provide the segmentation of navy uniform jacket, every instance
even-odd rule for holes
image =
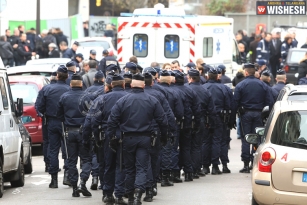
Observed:
[[[76,105],[76,102],[78,102],[80,98],[84,95],[84,91],[82,91],[82,88],[73,87],[71,90],[63,94],[60,99],[57,106],[57,117],[63,122],[65,126],[70,127],[79,127],[84,124],[85,116],[86,115],[82,114],[82,111],[79,106]]]
[[[59,81],[58,79],[57,83],[53,84],[52,84],[45,89],[43,95],[41,99],[38,103],[38,111],[41,113],[46,113],[44,114],[48,117],[52,117],[56,118],[57,116],[57,105],[59,101],[61,96],[66,92],[70,90],[70,87],[64,82],[66,81]]]
[[[130,93],[132,88],[131,89],[131,84],[125,84],[125,91],[128,93]]]
[[[269,88],[269,89],[274,100],[274,103],[276,101],[279,93],[274,89],[273,89],[269,83],[268,82],[264,82]]]
[[[213,80],[208,80],[206,84],[201,87],[203,87],[209,90],[210,92],[215,105],[216,111],[218,113],[219,113],[223,110],[229,110],[230,108],[230,104],[231,102],[229,98],[229,94],[226,88],[226,86]]]
[[[256,110],[261,111],[265,106],[269,106],[271,110],[274,103],[274,100],[271,94],[270,87],[268,86],[264,83],[253,76],[247,76],[244,81],[240,82],[236,87],[234,94],[234,108],[236,112],[240,107],[244,107],[245,109],[252,110]],[[232,119],[236,119],[235,118],[236,113],[232,113]]]
[[[75,51],[70,48],[66,50],[65,50],[62,57],[65,58],[74,59],[76,54]]]
[[[42,117],[44,113],[40,113],[38,110],[38,105],[42,98],[43,98],[44,92],[51,84],[54,84],[58,81],[54,80],[51,80],[50,84],[47,85],[42,88],[38,93],[38,95],[35,102],[35,108],[37,112],[38,115]]]
[[[279,82],[271,88],[275,89],[278,93],[284,88],[285,84],[286,83],[281,82]]]
[[[230,78],[228,76],[224,75],[222,75],[220,79],[221,83],[223,84],[232,83]]]
[[[196,127],[200,121],[201,116],[200,107],[200,102],[198,97],[196,93],[191,89],[183,84],[179,83],[175,83],[175,86],[173,87],[177,92],[178,90],[179,95],[182,100],[184,108],[184,128],[191,128],[192,126],[192,117],[193,115],[196,123],[197,123]]]
[[[205,84],[207,82],[205,78],[206,77],[200,76],[200,82],[201,84]]]
[[[74,73],[73,71],[68,70],[68,78],[66,80],[66,84],[70,86],[71,78]]]
[[[159,101],[163,108],[168,120],[169,130],[174,136],[176,132],[176,127],[177,127],[174,114],[173,113],[170,107],[168,102],[162,93],[154,89],[150,86],[145,86],[145,90],[144,88],[145,93],[146,93],[154,97]],[[157,123],[155,121],[154,128],[157,129],[159,128]]]
[[[107,56],[105,57],[99,62],[98,71],[101,70],[104,74],[105,77],[106,75],[106,67],[111,64],[117,65],[119,69],[120,67],[118,61],[112,56]]]
[[[95,81],[93,85],[89,87],[84,91],[87,93],[92,93],[98,90],[103,89],[104,91],[104,84],[102,83],[98,83],[100,82]]]
[[[112,92],[110,92],[97,98],[93,103],[91,107],[88,115],[92,117],[90,117],[90,122],[86,120],[84,127],[83,140],[87,141],[89,136],[92,136],[88,132],[90,126],[92,131],[93,131],[95,137],[99,136],[99,127],[101,124],[102,130],[106,131],[107,127],[107,122],[111,112],[112,107],[113,107],[118,100],[127,94],[122,87],[117,86],[112,89]]]
[[[138,133],[150,133],[152,130],[151,124],[154,119],[158,123],[162,136],[167,136],[168,121],[161,105],[156,98],[145,93],[143,89],[139,88],[133,88],[130,94],[123,97],[115,103],[111,111],[107,126],[107,131],[106,135],[111,137],[115,135],[116,130],[120,125],[120,130],[125,133],[137,132]]]
[[[306,85],[307,83],[307,78],[305,77],[301,78],[300,77],[298,84],[299,85]]]
[[[173,92],[173,90],[168,84],[164,83],[160,83],[158,84],[154,84],[152,88],[157,90],[161,92],[165,97],[169,103],[170,106],[177,120],[179,120],[183,119],[184,115],[184,109],[182,103],[177,95],[177,93]]]

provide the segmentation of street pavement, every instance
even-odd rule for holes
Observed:
[[[143,204],[170,205],[246,205],[251,204],[251,174],[240,174],[239,171],[243,165],[240,159],[241,141],[236,138],[236,133],[232,131],[231,149],[229,151],[230,162],[229,167],[233,173],[229,174],[224,174],[216,176],[210,175],[197,179],[191,182],[176,184],[172,187],[162,187],[158,183],[158,193],[153,202],[143,202]],[[59,189],[49,189],[50,178],[49,174],[44,172],[44,164],[42,154],[37,152],[41,147],[35,147],[33,151],[33,162],[34,170],[32,174],[26,175],[24,187],[16,188],[11,188],[9,183],[5,183],[5,191],[3,196],[0,200],[1,205],[50,205],[57,204],[64,205],[68,204],[81,205],[102,204],[102,190],[93,191],[91,189],[92,197],[86,197],[72,198],[72,189],[62,184],[63,178],[63,169],[59,174]],[[91,177],[86,184],[89,189],[91,182]],[[60,160],[61,168],[63,165],[63,160]]]

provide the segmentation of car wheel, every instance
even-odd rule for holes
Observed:
[[[251,205],[259,205],[254,198],[254,196],[252,196],[252,198]]]
[[[20,157],[19,162],[17,173],[18,173],[18,180],[14,181],[12,181],[10,182],[12,187],[20,187],[24,186],[25,178],[24,170],[23,157]]]
[[[27,161],[28,162],[27,165],[24,166],[25,174],[31,174],[33,170],[32,161],[32,149],[30,145],[30,149]]]
[[[4,191],[4,183],[3,170],[3,166],[1,158],[0,159],[0,198],[2,198]]]

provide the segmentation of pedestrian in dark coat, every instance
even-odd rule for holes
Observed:
[[[237,72],[236,76],[233,78],[232,83],[234,87],[239,83],[245,79],[245,77],[243,69],[239,69]]]
[[[20,58],[20,63],[21,65],[25,65],[28,60],[31,60],[31,56],[35,56],[36,54],[36,53],[32,51],[30,45],[27,41],[26,38],[26,34],[22,34],[20,38],[21,40],[21,41],[18,45],[17,51]]]
[[[0,55],[4,65],[6,66],[11,64],[10,63],[10,62],[13,58],[13,52],[14,52],[13,48],[9,42],[7,42],[6,36],[1,36],[0,39]]]
[[[48,47],[49,47],[49,54],[48,52],[49,58],[60,58],[60,54],[58,50],[56,45],[54,43],[50,43]]]

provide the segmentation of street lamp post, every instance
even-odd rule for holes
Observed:
[[[36,33],[39,34],[40,34],[40,0],[37,0],[37,4],[36,17]]]

